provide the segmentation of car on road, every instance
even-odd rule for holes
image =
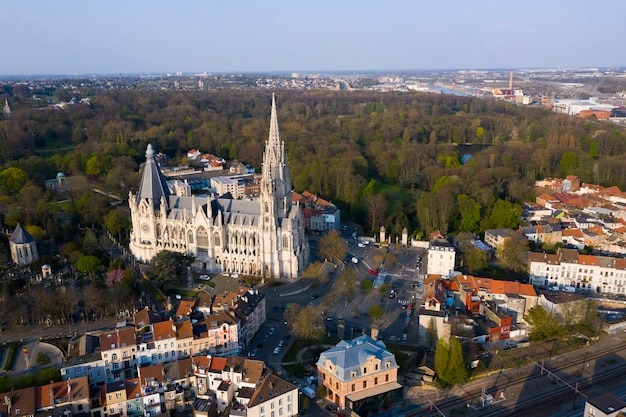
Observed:
[[[283,347],[285,342],[284,340],[280,340],[278,343],[278,347]]]
[[[517,342],[516,342],[512,340],[509,340],[504,343],[504,350],[511,349],[517,348]]]
[[[377,275],[378,274],[378,270],[374,269],[369,269],[369,271],[368,272],[373,275]]]
[[[210,280],[210,276],[205,274],[201,275],[200,274],[199,279],[202,280],[206,281]]]
[[[278,354],[281,351],[282,347],[278,346],[274,348],[273,352],[274,354]]]
[[[365,248],[366,247],[365,244],[361,243],[358,243],[357,246],[361,248]]]
[[[408,340],[408,336],[407,333],[403,333],[401,339],[402,341],[406,341]]]
[[[359,262],[358,258],[354,257],[352,257],[351,260],[352,263],[356,264],[360,263]]]
[[[257,355],[258,351],[256,348],[254,349],[250,352],[250,356],[253,357],[255,357]]]
[[[319,294],[313,294],[312,296],[311,294],[311,299],[314,300],[318,298],[319,298]]]
[[[275,330],[276,332],[276,327],[270,327],[268,334],[270,335],[274,334]]]
[[[263,337],[262,342],[265,343],[269,340],[269,334],[267,334]]]

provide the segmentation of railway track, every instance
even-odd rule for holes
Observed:
[[[460,396],[448,397],[438,401],[427,400],[421,410],[414,411],[411,416],[427,416],[438,415],[461,414],[466,417],[477,416],[501,415],[505,413],[512,413],[516,416],[531,415],[535,417],[548,414],[542,414],[536,409],[547,403],[554,405],[557,400],[560,405],[564,396],[572,400],[576,391],[578,401],[584,401],[586,397],[585,392],[595,385],[610,382],[623,376],[626,371],[626,360],[617,361],[604,369],[596,369],[593,375],[583,375],[587,364],[594,361],[598,362],[610,355],[622,352],[625,346],[623,342],[601,349],[588,349],[562,355],[543,361],[543,365],[528,359],[534,363],[519,369],[506,370],[497,375],[484,378],[485,384],[479,385],[475,382]],[[493,395],[493,404],[479,409],[473,409],[467,405],[477,406],[483,392],[483,385],[487,387],[487,392]],[[517,400],[503,400],[497,394],[502,391],[519,393]],[[525,390],[533,390],[532,396],[523,395]]]

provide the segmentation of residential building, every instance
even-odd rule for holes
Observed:
[[[456,275],[451,280],[457,283],[456,290],[458,291],[460,303],[464,306],[466,311],[473,314],[484,314],[482,309],[487,301],[493,301],[498,309],[511,316],[513,325],[522,323],[524,317],[537,303],[537,294],[533,285],[510,281],[498,280],[490,278],[480,277],[476,277],[469,275]]]
[[[245,416],[250,417],[288,417],[299,415],[298,400],[298,387],[292,383],[288,382],[273,374],[268,374],[261,383],[245,406],[246,410]],[[231,415],[239,415],[231,412]]]
[[[320,354],[317,364],[318,380],[326,389],[328,399],[337,404],[340,408],[349,410],[359,415],[364,415],[370,412],[387,410],[401,403],[403,399],[403,387],[397,381],[398,366],[394,355],[387,350],[383,342],[373,340],[366,334],[350,341],[341,341],[334,347]]]
[[[105,363],[106,380],[109,382],[120,379],[128,379],[137,377],[137,348],[135,330],[132,326],[102,333],[100,336],[100,346],[102,358]]]
[[[72,380],[83,377],[87,377],[91,386],[102,385],[107,381],[105,362],[100,352],[95,352],[79,356],[67,358],[61,365],[61,376],[63,380]]]
[[[244,174],[240,175],[220,176],[211,178],[211,186],[215,191],[217,195],[222,196],[230,193],[230,198],[237,199],[241,199],[249,197],[249,196],[258,194],[258,190],[260,190],[253,174]]]
[[[487,245],[493,249],[496,250],[506,242],[511,239],[515,239],[517,240],[524,239],[524,236],[520,233],[512,229],[504,228],[499,229],[491,229],[485,230],[484,240]]]
[[[610,392],[607,392],[597,396],[589,396],[586,402],[583,415],[586,417],[588,416],[595,417],[622,417],[626,415],[626,402],[622,400],[614,394]]]
[[[529,253],[528,265],[530,282],[536,286],[551,287],[557,286],[561,288],[569,287],[590,292],[616,294],[626,294],[626,259],[606,256],[587,255],[581,254],[575,249],[559,248],[556,254],[533,252]]]
[[[445,277],[450,277],[454,271],[456,259],[455,255],[456,255],[454,246],[445,239],[435,239],[430,242],[428,250],[427,269],[427,274],[436,274]]]
[[[340,211],[334,204],[315,195],[305,190],[302,194],[293,193],[293,201],[303,207],[304,223],[306,231],[310,234],[319,233],[324,233],[331,230],[339,230],[341,226],[341,215]]]
[[[549,292],[540,294],[538,300],[538,304],[554,315],[562,325],[569,326],[579,324],[585,320],[587,311],[587,300],[582,294],[563,291],[551,291]]]
[[[131,234],[129,247],[135,258],[143,262],[148,262],[160,251],[169,250],[192,255],[196,258],[196,267],[210,271],[248,274],[266,277],[285,277],[296,278],[309,262],[309,248],[305,233],[301,206],[292,203],[292,192],[289,168],[283,142],[280,140],[275,101],[273,96],[271,110],[269,135],[263,158],[260,198],[252,201],[192,195],[189,185],[183,184],[172,194],[157,164],[153,147],[149,144],[146,151],[146,161],[138,193],[128,195],[133,227]]]

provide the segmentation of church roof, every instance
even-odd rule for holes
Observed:
[[[25,230],[23,229],[19,223],[18,224],[15,230],[10,239],[12,243],[17,244],[25,244],[34,242],[34,238]]]
[[[170,194],[166,181],[157,164],[154,157],[155,152],[151,144],[148,144],[146,152],[146,161],[139,190],[137,194],[137,200],[138,204],[142,199],[152,199],[154,207],[158,207],[160,204],[162,196],[167,204]]]

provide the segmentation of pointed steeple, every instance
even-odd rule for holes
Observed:
[[[141,182],[137,195],[137,205],[144,199],[152,198],[153,207],[157,208],[160,206],[162,197],[164,199],[166,206],[169,202],[170,193],[166,181],[157,164],[154,157],[155,153],[151,144],[148,144],[146,152],[146,162],[145,164]]]
[[[272,101],[269,136],[266,145],[263,157],[262,174],[263,179],[262,192],[265,192],[271,200],[277,201],[285,199],[291,199],[291,184],[289,170],[284,149],[284,142],[281,141],[278,126],[277,114],[275,97],[273,93]],[[287,208],[283,202],[278,203],[279,211],[285,213]]]
[[[20,223],[18,223],[12,235],[10,240],[12,243],[19,244],[23,244],[30,243],[34,242],[34,238],[25,230],[22,228]]]
[[[272,147],[280,147],[280,138],[278,124],[276,106],[275,98],[275,94],[273,92],[272,97],[271,114],[269,134],[269,138],[268,145]]]

